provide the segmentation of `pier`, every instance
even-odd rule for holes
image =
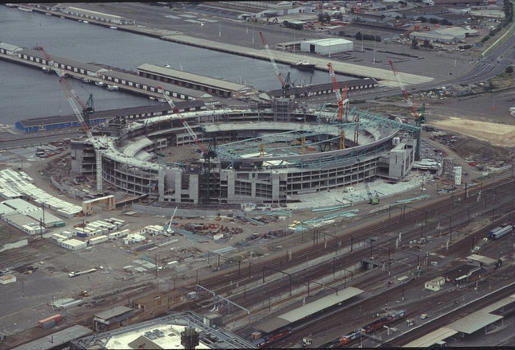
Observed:
[[[152,99],[163,99],[163,93],[178,100],[191,100],[211,98],[212,96],[206,92],[193,88],[170,84],[141,76],[136,73],[111,67],[106,68],[102,65],[97,64],[85,63],[70,59],[47,54],[41,50],[23,48],[7,43],[0,43],[0,59],[2,59],[40,69],[46,72],[50,72],[56,67],[64,72],[68,76],[82,81],[88,83],[94,83],[99,86],[103,86],[113,90],[123,90],[133,93],[147,96]]]

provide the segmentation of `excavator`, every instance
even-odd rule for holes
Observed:
[[[365,185],[366,187],[367,193],[369,200],[369,204],[374,205],[380,204],[379,203],[380,201],[379,197],[376,192],[375,197],[372,193],[369,186],[368,182],[365,181]]]

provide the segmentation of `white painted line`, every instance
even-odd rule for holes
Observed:
[[[490,50],[493,47],[501,40],[507,35],[512,33],[513,29],[513,25],[507,30],[506,30],[505,34],[500,37],[486,49],[480,54],[483,56],[484,56],[486,52]]]

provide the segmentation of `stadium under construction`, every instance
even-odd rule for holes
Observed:
[[[255,106],[243,109],[222,109],[170,114],[135,120],[113,119],[100,135],[86,140],[72,141],[72,172],[76,174],[97,174],[97,189],[100,181],[119,190],[136,195],[145,195],[156,201],[197,205],[218,204],[265,203],[282,204],[299,200],[295,196],[346,186],[380,177],[396,183],[408,174],[417,155],[420,128],[358,109],[349,110],[342,121],[337,120],[335,112],[318,111],[297,106],[289,99],[280,97],[267,106]],[[180,157],[184,152],[189,146],[189,156]],[[173,155],[173,161],[168,161],[167,155]]]

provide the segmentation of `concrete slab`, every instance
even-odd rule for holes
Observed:
[[[181,34],[163,35],[161,39],[189,45],[201,47],[219,51],[268,60],[268,55],[264,49],[259,50],[242,46],[212,41]],[[391,81],[386,84],[397,84],[396,78],[390,70],[382,69],[343,62],[333,61],[332,63],[336,73],[347,74],[363,77],[369,77],[384,81]],[[281,51],[271,50],[274,56],[275,61],[287,64],[294,64],[299,61],[305,60],[307,56]],[[433,78],[425,76],[399,72],[399,77],[405,85],[414,84],[420,84],[430,82]],[[327,64],[330,60],[329,58],[315,57],[310,56],[309,61],[315,65],[317,69],[328,70]]]

